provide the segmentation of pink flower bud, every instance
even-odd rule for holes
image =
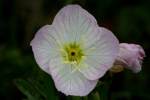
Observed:
[[[135,44],[121,43],[119,45],[120,49],[116,62],[124,67],[131,70],[136,73],[140,71],[141,71],[142,62],[144,57],[145,57],[145,53],[143,49],[140,45]]]

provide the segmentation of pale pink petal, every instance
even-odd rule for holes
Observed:
[[[50,59],[51,59],[55,58],[58,54],[58,46],[60,45],[58,45],[56,40],[55,39],[51,34],[53,34],[52,26],[48,25],[46,25],[42,27],[36,34],[33,40],[32,39],[30,46],[31,44],[34,55],[36,61],[40,67],[42,69],[46,72],[49,73],[49,64],[48,66]]]
[[[93,29],[93,27],[96,27],[97,25],[97,23],[94,17],[85,10],[78,5],[69,5],[67,6],[66,6],[59,11],[54,19],[53,24],[58,34],[62,37],[65,42],[81,42],[79,41],[83,38],[84,34],[91,33]]]
[[[55,58],[57,59],[53,59],[50,63],[50,71],[56,87],[58,91],[59,91],[67,95],[81,96],[85,96],[89,94],[95,87],[97,83],[98,80],[92,80],[94,81],[89,80],[85,77],[77,70],[75,68],[76,66],[69,64],[64,64],[66,63],[62,62],[62,59],[60,58]]]
[[[117,39],[113,34],[112,32],[104,28],[98,28],[98,33],[94,32],[90,34],[87,38],[88,41],[88,38],[96,36],[95,37],[95,42],[90,41],[88,42],[87,40],[86,45],[87,46],[85,50],[85,64],[84,64],[80,67],[80,71],[84,74],[84,76],[91,80],[93,80],[101,78],[106,72],[107,71],[111,68],[118,54],[119,50],[119,43]],[[92,44],[90,43],[92,42]]]

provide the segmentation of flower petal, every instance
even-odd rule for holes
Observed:
[[[30,44],[32,47],[32,48],[34,55],[36,61],[42,70],[43,69],[45,72],[50,73],[48,72],[49,66],[49,64],[48,66],[50,59],[52,59],[56,56],[58,55],[58,45],[55,39],[51,34],[55,33],[54,32],[52,29],[52,26],[48,25],[46,25],[42,27],[36,34],[34,38],[31,42]]]
[[[91,80],[95,80],[98,79],[103,76],[106,72],[108,70],[111,68],[116,58],[119,51],[119,43],[117,39],[113,34],[113,33],[108,30],[104,28],[99,28],[97,32],[99,33],[94,32],[89,35],[89,38],[87,36],[87,40],[89,39],[89,44],[88,41],[86,42],[87,44],[84,50],[85,52],[85,63],[84,65],[80,67],[80,71],[84,74],[84,76]],[[91,39],[93,36],[93,41],[95,41],[96,42],[92,42]],[[95,35],[95,39],[94,37]]]
[[[97,23],[94,17],[85,10],[78,5],[69,5],[65,7],[60,10],[57,14],[53,22],[53,24],[57,32],[60,36],[61,38],[62,36],[65,41],[65,42],[69,42],[80,41],[83,35],[83,34],[87,33],[91,33],[93,29],[93,27],[97,26]]]
[[[98,80],[94,80],[94,81],[89,80],[85,77],[77,70],[75,70],[75,66],[74,66],[71,64],[65,64],[65,63],[61,61],[63,60],[60,58],[55,58],[57,59],[53,59],[50,63],[50,69],[53,80],[54,78],[55,85],[58,91],[60,91],[65,94],[67,95],[82,96],[88,95],[94,88],[96,85]]]

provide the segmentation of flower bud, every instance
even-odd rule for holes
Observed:
[[[143,49],[140,45],[135,44],[121,43],[119,45],[120,48],[118,56],[114,64],[114,66],[122,66],[126,68],[131,70],[136,73],[140,71],[141,71],[142,62],[145,56],[145,53]],[[117,67],[115,69],[119,68],[121,67]],[[112,68],[113,70],[113,67]]]

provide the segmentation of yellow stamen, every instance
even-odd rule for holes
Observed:
[[[79,44],[75,43],[68,43],[70,44],[65,44],[61,50],[62,56],[64,60],[65,63],[78,64],[80,63],[83,58],[84,54],[82,49],[81,48]]]

